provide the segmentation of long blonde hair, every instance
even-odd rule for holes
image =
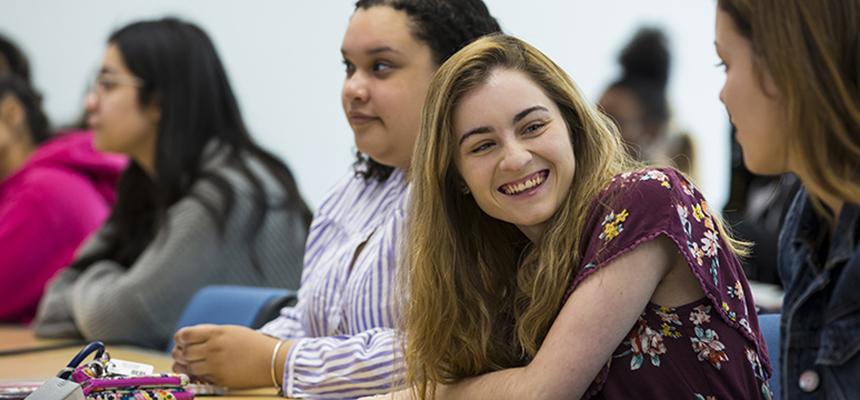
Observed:
[[[433,393],[433,383],[448,383],[485,372],[522,365],[534,356],[561,307],[564,294],[577,270],[580,259],[581,234],[592,200],[615,174],[638,167],[624,150],[614,125],[587,101],[564,71],[538,50],[517,38],[494,34],[478,40],[458,52],[440,67],[431,83],[423,111],[421,130],[412,161],[412,185],[407,256],[407,280],[410,296],[406,309],[406,356],[409,382],[417,387],[422,397]],[[491,218],[482,211],[471,196],[461,193],[462,180],[455,166],[456,143],[453,131],[453,115],[464,95],[482,85],[493,71],[500,68],[521,71],[534,81],[559,108],[570,130],[576,165],[570,192],[553,217],[540,243],[533,246],[514,225]]]
[[[770,74],[781,95],[788,122],[788,155],[793,161],[793,165],[804,184],[810,188],[816,208],[824,215],[820,202],[814,193],[830,193],[842,200],[860,205],[860,50],[860,28],[856,25],[860,19],[860,0],[719,0],[719,8],[731,17],[740,34],[749,40],[757,57],[756,64],[760,78],[764,70]]]

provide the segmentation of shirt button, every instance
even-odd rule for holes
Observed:
[[[820,378],[817,372],[810,370],[806,370],[800,375],[799,380],[799,388],[805,392],[811,392],[815,391],[818,387],[820,383]]]

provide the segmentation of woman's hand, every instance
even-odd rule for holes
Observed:
[[[222,386],[239,389],[273,386],[271,370],[272,366],[271,357],[278,340],[248,328],[240,326],[203,324],[181,329],[173,336],[176,345],[172,351],[172,356],[174,360],[173,371],[186,374]],[[277,381],[281,384],[285,359],[291,346],[291,342],[287,341],[280,347],[275,364],[275,374]]]

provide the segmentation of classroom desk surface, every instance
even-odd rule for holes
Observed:
[[[15,325],[6,325],[0,324],[0,352],[17,349],[35,347],[52,345],[56,345],[64,343],[76,343],[81,341],[65,339],[38,339],[34,337],[31,330],[23,326]]]
[[[19,380],[45,380],[55,375],[80,349],[83,345],[76,345],[70,347],[20,354],[0,356],[0,381]],[[126,346],[109,346],[106,351],[114,358],[144,363],[153,365],[158,372],[170,371],[172,360],[166,353]],[[0,351],[10,350],[18,348],[55,345],[64,342],[61,340],[47,340],[35,338],[29,329],[17,326],[0,325]],[[228,399],[247,399],[278,398],[274,388],[252,390],[236,391],[217,397]]]

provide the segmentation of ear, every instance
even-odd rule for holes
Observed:
[[[8,95],[0,99],[0,120],[16,130],[19,130],[25,126],[26,114],[23,106],[19,100],[13,95]]]
[[[8,74],[12,73],[11,68],[9,64],[9,60],[6,58],[4,54],[0,54],[0,73],[7,74]]]
[[[469,188],[464,179],[460,176],[459,175],[456,179],[459,192],[464,195],[470,195],[471,193],[470,189]]]
[[[161,107],[160,102],[153,100],[150,104],[146,106],[144,112],[153,124],[157,126],[160,122],[161,118]]]

